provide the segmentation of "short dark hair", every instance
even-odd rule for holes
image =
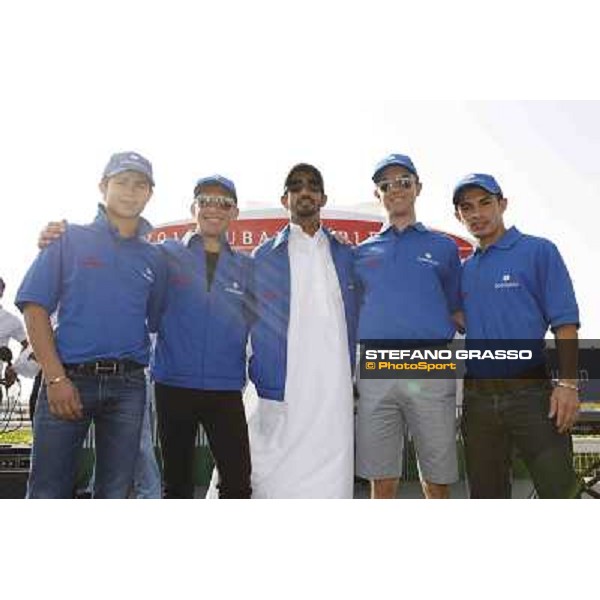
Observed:
[[[4,290],[6,286],[5,282],[1,276],[0,278],[0,289]]]
[[[307,172],[315,177],[321,189],[321,192],[324,193],[324,182],[323,177],[319,169],[313,165],[306,163],[298,163],[291,168],[285,180],[284,189],[284,193],[286,192],[289,184],[292,178],[296,173],[301,172]]]

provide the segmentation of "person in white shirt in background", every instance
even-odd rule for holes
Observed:
[[[29,345],[23,323],[16,315],[4,309],[0,303],[0,348],[4,347],[9,349],[9,343],[11,339],[17,341],[21,346],[21,353],[14,364],[7,364],[4,373],[4,377],[8,388],[16,381],[18,374],[28,377],[35,376],[34,372],[32,376],[27,374],[26,363],[27,356],[23,358],[20,357]],[[0,276],[0,299],[3,297],[6,285],[4,281]],[[23,372],[19,373],[18,368],[24,368]],[[18,363],[19,367],[15,368]]]

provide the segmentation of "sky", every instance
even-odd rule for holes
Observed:
[[[46,221],[64,218],[77,223],[90,222],[100,197],[96,184],[111,152],[136,149],[153,161],[157,186],[144,215],[156,225],[186,218],[195,179],[218,171],[236,181],[241,210],[277,206],[286,172],[296,161],[312,162],[323,170],[330,208],[376,207],[370,178],[374,164],[391,151],[410,154],[424,184],[417,206],[418,219],[431,226],[464,236],[466,232],[454,218],[450,193],[459,177],[474,171],[494,173],[509,200],[506,221],[525,232],[549,238],[557,244],[572,275],[580,308],[582,338],[600,338],[596,265],[600,263],[600,242],[594,232],[600,188],[600,101],[588,98],[565,47],[574,53],[589,51],[585,21],[578,21],[576,33],[566,42],[563,12],[547,8],[544,28],[535,39],[545,41],[543,62],[534,51],[523,5],[516,21],[507,11],[465,3],[471,19],[485,18],[510,27],[512,55],[505,44],[491,44],[488,33],[461,23],[456,11],[436,5],[436,23],[430,19],[431,2],[409,11],[396,4],[375,0],[369,13],[350,2],[342,10],[329,3],[303,2],[300,8],[284,2],[169,3],[133,2],[59,2],[30,2],[3,9],[0,42],[3,58],[3,92],[0,96],[0,148],[2,212],[0,218],[0,273],[8,283],[3,305],[11,308],[18,285],[35,255],[37,234]],[[456,24],[453,31],[444,26],[447,20]],[[564,45],[554,42],[560,31]],[[436,39],[433,53],[426,48]]]
[[[351,2],[342,12],[325,3],[304,2],[300,11],[265,2],[204,4],[169,3],[109,2],[100,3],[36,2],[10,7],[2,20],[3,92],[0,98],[0,159],[2,167],[1,272],[8,285],[4,304],[8,306],[35,252],[36,234],[47,221],[63,217],[74,222],[88,222],[94,216],[100,173],[111,152],[131,149],[145,154],[154,164],[157,186],[145,215],[154,225],[186,218],[195,179],[218,171],[236,181],[241,208],[277,206],[288,167],[303,160],[322,168],[331,208],[344,208],[373,202],[371,176],[374,163],[392,151],[411,155],[425,185],[417,204],[418,218],[429,225],[460,234],[466,233],[452,215],[451,190],[457,180],[471,171],[495,174],[509,200],[506,223],[556,242],[570,270],[581,306],[582,337],[600,338],[595,269],[600,260],[600,243],[593,231],[600,189],[600,102],[592,100],[547,100],[543,95],[563,92],[571,82],[573,66],[563,70],[564,53],[548,54],[554,87],[544,84],[545,66],[522,54],[510,80],[501,79],[512,67],[504,47],[481,64],[476,61],[483,41],[489,50],[489,37],[471,29],[465,41],[428,22],[427,7],[416,13],[390,13],[391,3],[374,2],[369,17]],[[408,25],[421,22],[440,43],[432,57],[425,51],[428,37],[411,35]],[[528,44],[528,29],[509,20],[513,27],[511,43]],[[561,13],[548,10],[548,37],[552,39],[552,25],[561,26]],[[409,52],[417,41],[423,48]]]

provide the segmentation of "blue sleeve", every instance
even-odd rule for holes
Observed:
[[[542,276],[541,283],[543,287],[543,293],[542,304],[545,318],[550,324],[552,331],[563,325],[572,324],[579,326],[579,312],[574,290],[568,270],[556,246],[549,241],[542,246]]]
[[[357,343],[359,310],[362,294],[362,288],[359,282],[356,270],[355,253],[355,248],[350,248],[348,260],[349,260],[349,265],[350,283],[351,287],[349,291],[351,306],[351,323],[347,324],[348,328],[349,339],[353,352],[351,356],[351,366],[353,372],[355,365],[355,347]]]
[[[352,247],[353,273],[355,284],[355,288],[356,302],[358,309],[362,305],[362,301],[364,294],[364,288],[362,280],[359,275],[357,267],[359,256],[359,246],[354,246],[356,247]]]
[[[168,284],[168,268],[166,255],[162,250],[157,248],[156,253],[155,270],[156,276],[150,291],[147,313],[148,325],[149,330],[153,333],[157,331],[159,327],[161,319],[166,307]]]
[[[244,317],[249,327],[251,327],[256,319],[257,312],[256,307],[254,276],[254,258],[248,256],[244,262],[244,265],[246,277],[246,293],[244,299],[244,305],[243,309],[244,313]]]
[[[452,241],[452,247],[449,252],[449,256],[442,283],[450,312],[453,313],[462,309],[461,294],[461,266],[458,249],[457,245]]]
[[[16,305],[22,313],[26,303],[31,303],[37,304],[45,308],[49,315],[55,311],[58,305],[62,290],[63,252],[68,232],[59,239],[52,243],[46,248],[40,251],[27,272],[18,290],[15,300]]]

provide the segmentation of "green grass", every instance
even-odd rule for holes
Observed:
[[[32,441],[32,434],[31,429],[27,428],[27,429],[22,428],[15,431],[10,432],[0,433],[0,444],[23,445],[31,445]]]

